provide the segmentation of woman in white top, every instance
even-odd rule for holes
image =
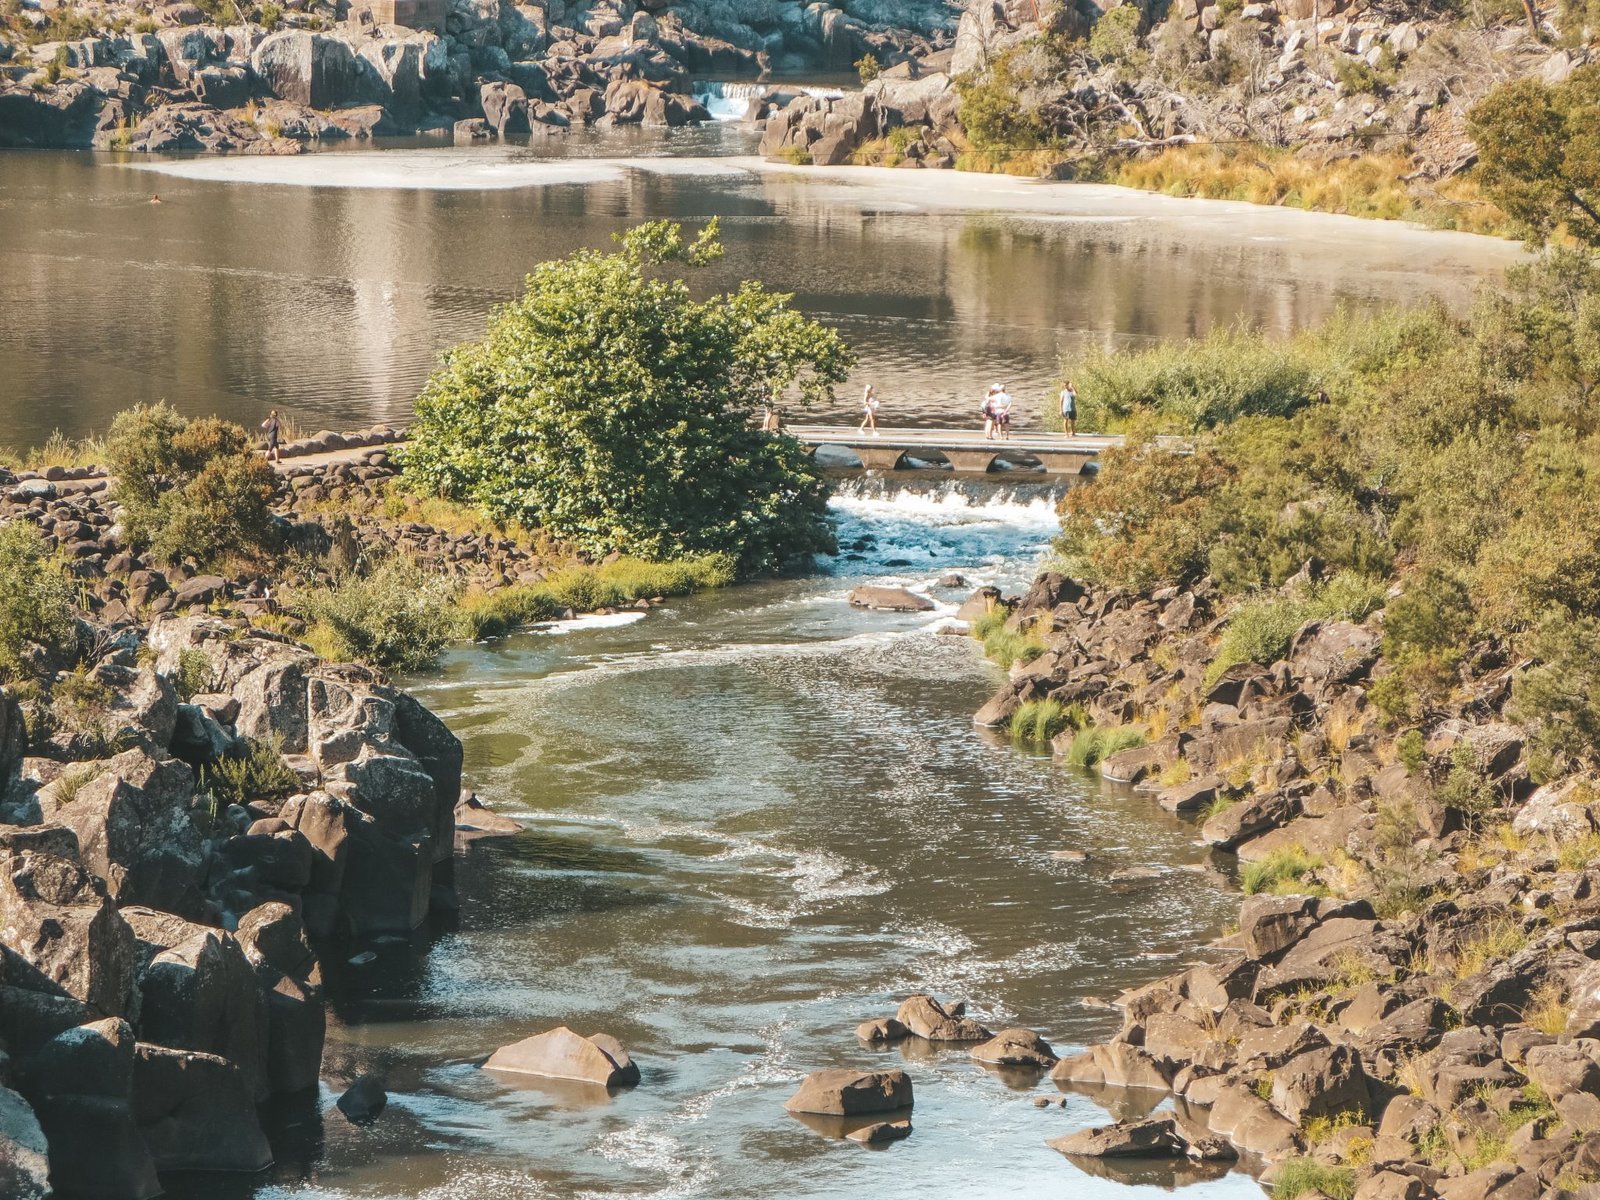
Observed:
[[[1012,399],[1003,386],[992,399],[992,407],[995,425],[1002,438],[1009,439],[1009,435],[1012,405]]]
[[[864,432],[870,428],[874,437],[878,436],[876,421],[876,415],[879,405],[874,385],[869,384],[865,386],[862,402],[865,415],[859,431]]]

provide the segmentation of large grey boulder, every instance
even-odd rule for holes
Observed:
[[[200,885],[205,869],[204,847],[190,811],[195,782],[190,767],[176,759],[157,759],[139,748],[113,757],[99,776],[81,788],[71,803],[59,807],[56,820],[76,832],[81,862],[103,880],[112,899],[120,904],[140,904],[184,915],[196,915],[201,905]]]
[[[237,1065],[254,1099],[267,1097],[267,1001],[255,969],[234,937],[224,931],[147,908],[127,907],[121,911],[138,938],[139,966],[137,981],[141,1001],[135,1028],[142,1040],[181,1050],[190,1050],[222,1057]]]
[[[284,30],[268,36],[251,54],[251,67],[261,86],[273,96],[318,109],[325,109],[353,103],[381,102],[372,76],[362,69],[350,43],[341,37],[302,30]]]
[[[5,980],[15,987],[80,1000],[98,1015],[121,1016],[129,1011],[134,979],[134,935],[106,893],[105,885],[78,861],[75,834],[60,826],[0,830],[0,948],[3,952]]]
[[[51,1194],[47,1142],[34,1110],[20,1094],[6,1087],[0,1087],[0,1194],[12,1200],[48,1200]]]
[[[133,1117],[158,1169],[252,1172],[269,1167],[274,1159],[258,1118],[252,1087],[239,1067],[219,1056],[139,1042],[134,1054],[132,1104]]]
[[[266,1076],[269,1090],[276,1094],[298,1092],[318,1083],[326,1025],[321,969],[307,940],[301,919],[286,903],[272,902],[253,909],[241,919],[236,937],[255,972],[259,987],[266,998]]]
[[[448,94],[450,83],[450,66],[448,48],[443,39],[430,32],[416,32],[402,38],[388,37],[364,40],[357,48],[358,66],[368,77],[368,87],[386,107],[397,113],[414,114],[424,108],[429,98]]]

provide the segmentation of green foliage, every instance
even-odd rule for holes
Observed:
[[[1551,85],[1531,76],[1501,84],[1468,113],[1468,131],[1479,149],[1478,175],[1487,194],[1503,210],[1531,244],[1543,245],[1562,231],[1591,246],[1600,246],[1600,63],[1576,69],[1565,82]]]
[[[748,281],[735,292],[695,301],[684,280],[660,277],[655,269],[674,264],[700,268],[722,255],[714,221],[691,243],[677,224],[656,221],[623,234],[615,254],[586,250],[534,268],[523,296],[494,313],[485,339],[452,350],[418,397],[410,439],[399,455],[408,481],[420,491],[474,504],[497,518],[538,526],[590,553],[622,552],[653,561],[723,552],[734,556],[741,576],[777,570],[833,548],[825,481],[798,441],[752,428],[753,410],[772,397],[794,394],[804,403],[827,399],[854,360],[836,334],[792,309],[790,299]]]
[[[60,46],[45,69],[44,76],[47,83],[52,85],[60,81],[69,62],[69,56],[66,46]]]
[[[161,559],[174,560],[188,555],[206,563],[225,553],[257,551],[271,545],[273,521],[269,506],[276,485],[273,470],[252,448],[248,434],[238,425],[215,418],[188,420],[163,403],[150,407],[139,406],[116,415],[106,442],[106,459],[115,479],[114,496],[123,508],[123,523],[129,539]]]
[[[1295,1200],[1304,1195],[1319,1192],[1333,1200],[1351,1200],[1356,1190],[1356,1172],[1350,1167],[1325,1166],[1309,1158],[1300,1157],[1286,1160],[1275,1168],[1271,1190],[1272,1200]]]
[[[1088,721],[1080,705],[1070,708],[1055,700],[1044,699],[1024,702],[1011,717],[1009,727],[1011,739],[1019,745],[1048,745],[1054,737],[1068,729],[1081,729]]]
[[[622,607],[643,599],[687,594],[699,590],[721,587],[733,582],[734,570],[731,555],[712,555],[669,563],[656,563],[624,558],[596,566],[574,567],[559,571],[541,584],[507,587],[488,593],[473,593],[462,597],[457,606],[456,621],[458,635],[474,640],[502,635],[521,625],[557,618],[568,608],[578,613],[604,607]]]
[[[1006,626],[1011,611],[1003,606],[996,606],[971,623],[970,634],[982,642],[986,657],[1008,670],[1015,662],[1029,662],[1044,652],[1045,646],[1040,637],[1028,628],[1011,629]]]
[[[0,598],[0,681],[20,680],[35,674],[36,665],[49,672],[75,650],[76,638],[71,585],[59,563],[49,556],[34,526],[19,520],[0,526]],[[35,657],[43,650],[43,663]]]
[[[215,674],[209,655],[193,646],[180,650],[173,684],[181,699],[186,702],[196,695],[213,691]]]
[[[1460,812],[1475,822],[1490,812],[1499,804],[1499,798],[1493,785],[1487,777],[1472,746],[1461,740],[1452,750],[1450,770],[1436,792],[1437,799],[1447,807]]]
[[[1600,745],[1600,619],[1550,614],[1540,629],[1532,648],[1538,664],[1520,673],[1514,684],[1512,711],[1517,719],[1536,725],[1535,744],[1554,764],[1545,774],[1554,774],[1556,765],[1573,761],[1594,761]]]
[[[1240,605],[1231,616],[1205,679],[1208,687],[1230,667],[1247,661],[1269,666],[1286,656],[1294,634],[1308,621],[1319,618],[1361,621],[1383,605],[1384,588],[1381,582],[1353,572],[1340,572],[1323,584],[1309,589],[1303,594],[1263,596]]]
[[[1306,890],[1302,883],[1303,877],[1324,865],[1322,858],[1309,853],[1300,845],[1292,845],[1272,852],[1256,862],[1246,864],[1241,871],[1241,889],[1247,895],[1262,893],[1294,893]]]
[[[1094,56],[1103,62],[1134,64],[1146,57],[1140,43],[1141,10],[1137,4],[1124,4],[1107,10],[1094,24],[1089,35],[1089,49]]]
[[[1317,393],[1316,365],[1305,344],[1268,340],[1241,327],[1224,327],[1192,340],[1165,343],[1131,355],[1093,347],[1063,359],[1061,372],[1079,383],[1079,425],[1084,428],[1113,430],[1125,427],[1141,413],[1157,413],[1164,432],[1193,432],[1212,428],[1248,415],[1287,416],[1315,400]],[[1101,26],[1119,12],[1138,12],[1134,7],[1113,9],[1100,22]]]
[[[409,560],[393,557],[368,567],[364,563],[335,577],[330,586],[298,589],[287,597],[287,604],[310,625],[306,640],[319,654],[336,661],[361,661],[385,670],[418,671],[433,666],[445,644],[458,632],[454,587],[448,580],[427,574]]]
[[[268,0],[261,6],[258,19],[260,24],[268,31],[274,31],[282,24],[283,16],[283,8],[272,0]]]
[[[213,766],[201,768],[199,786],[213,797],[219,808],[261,800],[284,799],[301,789],[300,779],[284,758],[279,741],[269,743],[247,738],[242,756],[222,759]]]
[[[1052,140],[1052,129],[1031,99],[1030,92],[1037,79],[1036,46],[1021,45],[1009,49],[996,56],[983,70],[963,74],[954,80],[959,102],[959,120],[973,146],[980,151],[1015,151],[1046,147]]]
[[[853,64],[863,85],[867,84],[878,78],[882,71],[881,65],[876,57],[869,52]]]
[[[1412,729],[1403,734],[1396,742],[1397,755],[1409,775],[1417,775],[1426,764],[1425,738],[1420,730]]]
[[[1091,768],[1110,756],[1123,750],[1135,748],[1144,743],[1144,730],[1134,726],[1091,726],[1080,729],[1068,749],[1067,758],[1068,765],[1081,768]]]

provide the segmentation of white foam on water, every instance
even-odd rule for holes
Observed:
[[[283,157],[255,156],[140,161],[121,164],[125,169],[140,170],[188,180],[349,189],[480,191],[621,181],[632,171],[661,175],[695,176],[740,175],[748,172],[725,161],[707,158],[532,158],[521,152],[492,148],[460,149],[444,147],[437,149],[387,150],[380,153],[340,152]]]
[[[512,1170],[468,1166],[447,1182],[405,1193],[410,1200],[477,1200],[491,1195],[500,1200],[548,1200],[564,1193],[548,1184]],[[338,1189],[310,1184],[267,1184],[255,1193],[256,1200],[338,1200],[371,1195],[365,1189],[355,1190]]]
[[[998,489],[979,495],[968,494],[959,484],[947,483],[928,491],[903,490],[878,493],[847,487],[836,493],[828,508],[836,523],[840,555],[822,562],[833,574],[857,576],[901,569],[910,581],[936,583],[927,576],[928,571],[957,570],[970,574],[1028,566],[1044,552],[1060,527],[1053,494],[1021,495]],[[853,546],[866,541],[858,559],[848,558]]]
[[[610,614],[589,614],[577,616],[573,619],[536,627],[528,632],[551,635],[568,634],[592,629],[625,626],[642,619],[648,614],[643,610],[617,612]]]
[[[796,93],[835,99],[845,95],[843,89],[811,86],[788,86],[742,81],[696,81],[692,87],[693,94],[715,121],[732,122],[744,120],[751,100],[766,97],[776,91]]]

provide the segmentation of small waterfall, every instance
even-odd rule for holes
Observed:
[[[704,105],[713,119],[719,121],[739,121],[744,119],[752,100],[774,97],[776,102],[784,102],[796,95],[807,95],[835,99],[845,95],[841,89],[807,85],[792,85],[738,81],[695,81],[691,89],[696,99]]]

